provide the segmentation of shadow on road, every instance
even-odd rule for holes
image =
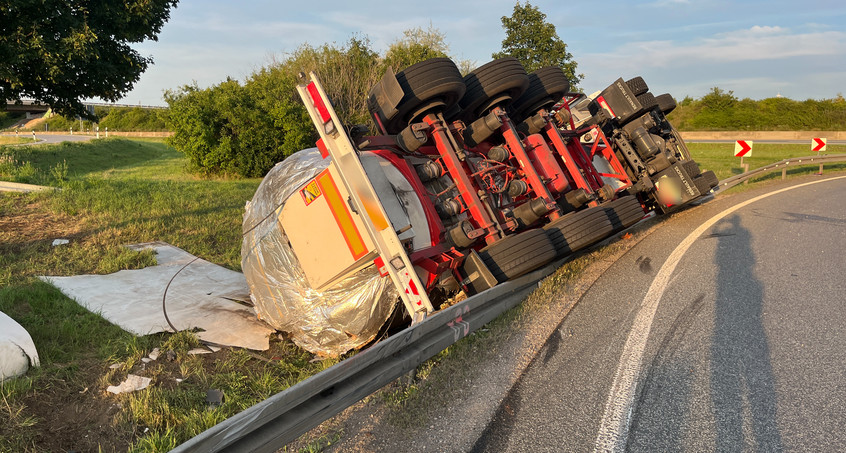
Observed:
[[[716,451],[741,451],[751,447],[758,451],[782,451],[783,447],[777,423],[776,393],[768,343],[762,322],[763,286],[754,274],[755,258],[751,245],[751,233],[743,227],[739,216],[735,215],[718,223],[715,236],[718,240],[715,261],[718,268],[714,329],[711,348],[711,397],[716,433]]]

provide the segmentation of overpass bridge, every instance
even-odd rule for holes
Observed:
[[[8,101],[0,105],[1,106],[5,105],[5,110],[11,112],[18,112],[34,114],[45,113],[51,108],[47,105],[31,99],[23,99],[18,102],[12,101]],[[167,107],[159,106],[121,104],[109,103],[87,102],[83,102],[87,110],[93,114],[94,107],[107,107],[130,108],[155,109],[164,109]]]
[[[19,103],[13,102],[5,102],[5,110],[10,112],[35,113],[44,113],[49,110],[49,106],[30,99],[22,99]]]

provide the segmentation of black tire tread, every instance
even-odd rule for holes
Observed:
[[[619,232],[633,225],[642,219],[645,213],[637,197],[633,196],[624,196],[607,203],[603,206],[615,232]]]
[[[512,57],[507,57],[492,61],[480,67],[463,77],[466,88],[464,96],[459,100],[459,104],[463,110],[461,117],[466,121],[473,121],[481,112],[476,111],[488,101],[500,94],[507,93],[511,96],[512,100],[519,98],[529,85],[529,77],[519,60]]]
[[[592,207],[566,215],[548,224],[544,227],[560,257],[568,255],[600,241],[613,233],[613,227],[603,207]]]
[[[536,111],[547,106],[552,105],[562,98],[570,89],[570,83],[566,75],[560,67],[554,66],[549,66],[537,70],[529,74],[529,86],[522,96],[513,102],[511,106],[514,113],[511,115],[513,121],[520,122],[534,113],[531,109]]]
[[[684,170],[690,178],[695,178],[701,174],[701,171],[699,167],[698,163],[692,160],[685,160],[681,162],[681,164]]]
[[[644,80],[641,76],[637,76],[633,78],[626,81],[626,84],[636,97],[645,93],[649,90],[648,86]]]
[[[656,102],[659,109],[666,115],[673,111],[677,106],[677,104],[673,97],[669,93],[665,93],[655,97]]]
[[[396,74],[396,78],[403,90],[404,95],[397,107],[397,111],[384,125],[388,134],[397,134],[407,126],[411,114],[429,100],[440,99],[445,103],[444,110],[457,103],[466,91],[460,72],[453,61],[448,58],[433,58],[410,66]]]
[[[642,112],[647,112],[652,110],[658,106],[656,99],[651,93],[647,92],[636,96],[636,98],[642,107]]]
[[[719,185],[719,181],[714,172],[710,170],[706,170],[699,175],[692,179],[695,185],[702,195],[704,195],[710,192],[710,190]]]
[[[503,238],[487,246],[479,251],[480,256],[487,267],[498,281],[502,282],[516,278],[534,270],[552,261],[556,255],[555,248],[543,230],[534,229]]]

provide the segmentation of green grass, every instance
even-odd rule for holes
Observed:
[[[734,143],[687,143],[691,155],[699,164],[701,168],[714,171],[720,180],[743,173],[739,157],[734,157]],[[745,157],[744,162],[749,164],[750,171],[791,157],[802,157],[816,155],[810,150],[808,145],[790,144],[778,144],[758,143],[753,145],[752,157]],[[808,174],[818,171],[819,165],[814,165],[789,168],[789,175]],[[846,145],[829,145],[825,154],[846,154]],[[764,175],[754,180],[780,178],[780,171]],[[841,169],[846,168],[845,164],[827,164],[825,168],[834,169]]]
[[[62,190],[22,195],[0,192],[0,309],[23,325],[31,333],[43,365],[30,371],[24,378],[0,384],[0,451],[97,451],[165,451],[218,422],[337,362],[337,359],[311,363],[313,356],[288,342],[274,339],[263,358],[234,349],[197,357],[186,352],[197,343],[192,334],[160,334],[137,338],[82,308],[53,287],[38,280],[36,275],[102,274],[154,264],[153,253],[127,250],[123,244],[161,240],[226,267],[239,271],[241,220],[245,202],[251,198],[260,180],[201,179],[185,172],[185,157],[159,140],[108,139],[82,143],[0,148],[0,179],[56,186]],[[106,393],[105,387],[119,383],[130,372],[154,378],[154,385],[147,391],[117,396]],[[141,359],[155,347],[173,352],[174,361],[157,360],[141,371]],[[204,401],[207,389],[221,389],[226,396],[222,405],[210,408]],[[55,238],[71,239],[67,246],[51,247]],[[117,369],[108,368],[113,363],[124,363]]]
[[[8,135],[0,135],[0,145],[4,145],[19,144],[33,142],[32,138],[23,137]]]

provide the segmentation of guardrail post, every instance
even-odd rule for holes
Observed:
[[[787,169],[787,165],[786,163],[782,169],[782,180],[786,179]]]

